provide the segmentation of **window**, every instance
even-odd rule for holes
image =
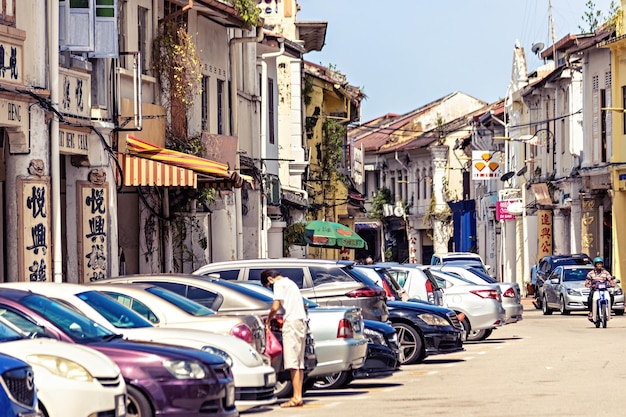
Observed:
[[[204,132],[209,130],[209,102],[208,104],[209,96],[209,82],[210,78],[207,76],[203,76],[202,79],[201,107],[201,128]]]
[[[274,80],[268,77],[268,84],[267,88],[268,92],[267,102],[268,116],[268,139],[270,144],[275,144],[275,113],[274,86]]]
[[[159,320],[149,307],[137,300],[129,296],[119,293],[108,291],[102,291],[106,294],[111,297],[116,301],[121,304],[131,309],[148,320],[152,323],[159,323]]]
[[[0,3],[0,24],[7,26],[15,27],[16,18],[15,14],[16,14],[16,0],[6,0]],[[61,0],[59,1],[65,1]]]
[[[288,267],[284,268],[270,268],[278,270],[281,276],[287,277],[297,284],[298,287],[302,289],[304,284],[304,272],[302,268],[298,267],[293,267],[291,268]],[[262,268],[260,269],[250,269],[249,274],[248,280],[253,281],[260,281],[260,277],[262,272],[269,268]]]
[[[224,134],[224,122],[223,118],[225,98],[224,84],[225,84],[224,80],[217,80],[217,134]]]
[[[352,282],[356,281],[341,268],[310,267],[310,271],[312,279],[313,285],[315,287],[325,284],[331,283],[342,282]]]
[[[118,0],[61,0],[59,4],[59,37],[60,49],[66,51],[89,53],[90,58],[116,58],[118,54],[118,25],[117,20]]]
[[[239,275],[240,271],[239,269],[232,269],[234,270],[229,270],[210,272],[204,275],[210,275],[214,274],[219,275],[219,278],[225,280],[238,280]]]
[[[138,21],[138,50],[140,54],[139,61],[141,66],[142,74],[148,74],[148,58],[149,52],[148,41],[149,25],[148,27],[149,17],[149,10],[143,7],[138,7],[138,15],[137,13]]]

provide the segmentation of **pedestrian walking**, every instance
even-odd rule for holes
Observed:
[[[284,320],[282,328],[283,346],[283,358],[284,368],[290,370],[293,392],[292,398],[288,401],[281,404],[281,408],[292,407],[299,407],[303,406],[302,389],[304,374],[304,362],[307,326],[306,322],[307,316],[302,296],[298,287],[291,279],[282,276],[278,271],[269,269],[262,272],[260,277],[262,285],[273,289],[274,299],[266,321],[266,331],[270,331],[269,326],[271,321],[282,305],[284,312]]]

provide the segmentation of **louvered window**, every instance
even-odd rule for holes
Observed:
[[[88,53],[90,57],[99,58],[116,58],[118,54],[118,43],[117,6],[118,0],[59,0],[59,37],[60,49],[64,51],[81,52]]]

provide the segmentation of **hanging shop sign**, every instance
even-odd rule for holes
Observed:
[[[39,177],[37,178],[17,178],[18,187],[17,191],[18,197],[18,260],[19,264],[18,273],[19,281],[50,281],[51,255],[50,246],[51,230],[50,207],[50,177]]]
[[[90,119],[91,106],[90,102],[91,98],[91,87],[90,74],[61,68],[59,70],[59,90],[61,94],[59,106],[59,110],[62,114],[79,118]]]
[[[501,164],[495,155],[497,151],[482,150],[472,151],[472,180],[487,180],[502,177],[502,171]]]
[[[21,37],[22,32],[13,28],[8,28],[18,36],[8,36],[6,32],[0,35],[0,81],[14,83],[23,84],[23,42],[25,38],[25,31],[23,40]]]
[[[553,247],[553,216],[551,210],[537,210],[538,223],[537,221],[538,230],[537,232],[538,238],[538,259],[548,255],[552,255]]]
[[[59,128],[59,151],[61,154],[78,155],[88,155],[89,151],[89,130],[78,130]]]

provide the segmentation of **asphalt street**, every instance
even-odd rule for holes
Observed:
[[[306,393],[304,408],[280,409],[278,405],[255,410],[247,414],[286,416],[372,416],[501,417],[539,417],[566,416],[570,417],[621,416],[626,414],[622,385],[626,378],[626,361],[624,345],[626,338],[626,316],[613,316],[606,329],[597,328],[586,319],[585,313],[574,313],[565,317],[556,312],[550,316],[545,316],[525,299],[524,320],[498,328],[486,341],[465,343],[465,352],[428,357],[423,363],[406,366],[389,378],[370,380],[357,380],[343,390],[314,390]]]

